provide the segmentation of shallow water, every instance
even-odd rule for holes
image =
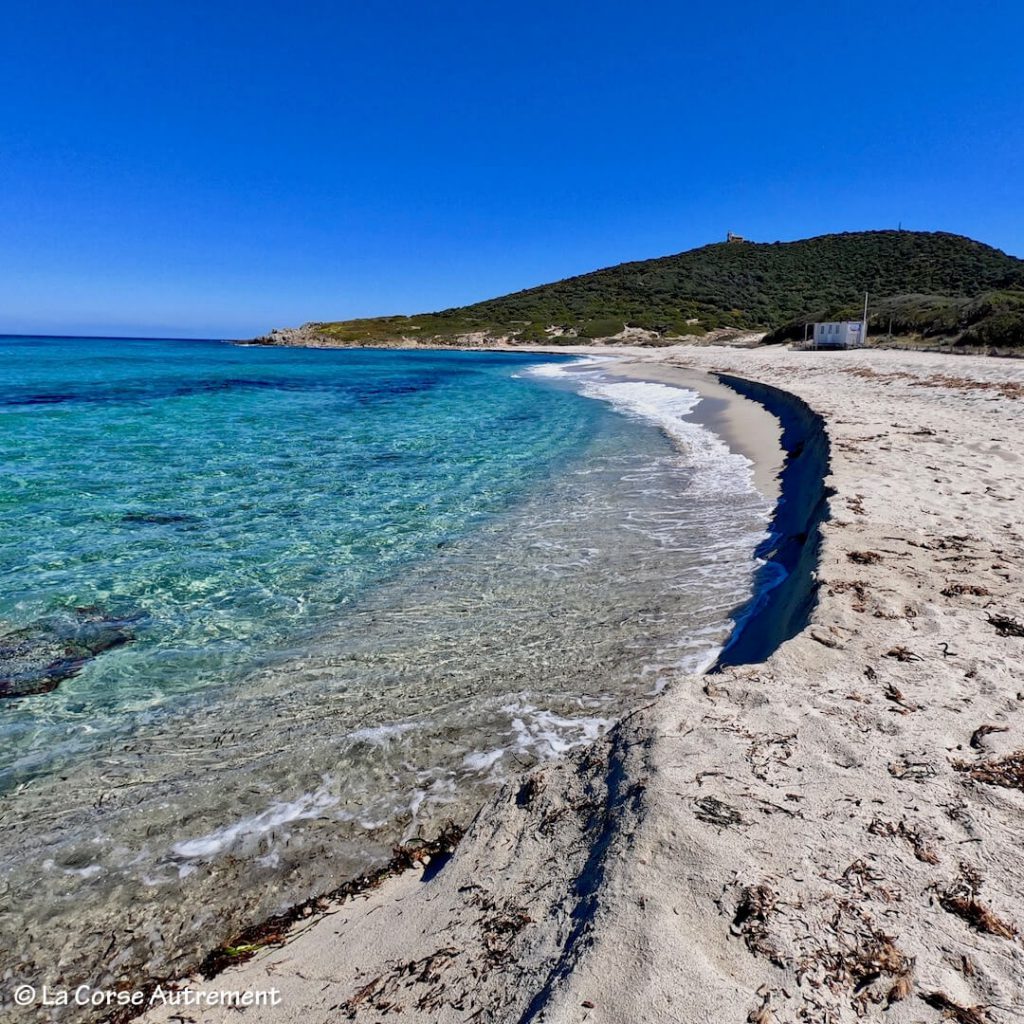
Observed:
[[[687,417],[697,395],[662,385],[606,380],[598,365],[521,355],[278,350],[195,342],[0,341],[0,453],[5,469],[0,505],[7,528],[0,543],[0,621],[22,628],[89,606],[117,615],[144,612],[134,642],[101,653],[50,693],[0,702],[0,852],[5,870],[3,942],[22,976],[99,983],[147,970],[164,973],[252,919],[324,890],[386,856],[393,841],[467,815],[502,776],[599,736],[633,700],[659,690],[674,670],[695,671],[713,660],[751,586],[754,552],[771,510],[752,485],[749,463]]]

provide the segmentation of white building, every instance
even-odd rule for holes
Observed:
[[[814,323],[813,346],[817,348],[856,348],[864,346],[866,335],[866,323],[862,321],[846,321],[838,322]]]

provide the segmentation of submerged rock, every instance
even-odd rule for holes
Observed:
[[[71,616],[46,619],[0,636],[0,698],[14,698],[49,692],[57,687],[60,682],[77,674],[85,664],[104,652],[131,642],[136,637],[135,628],[149,617],[142,611],[123,616],[110,615],[96,608],[78,608]]]
[[[125,513],[121,518],[122,522],[132,524],[165,525],[194,524],[200,521],[198,517],[182,513],[170,513],[154,512],[150,513],[140,512]]]

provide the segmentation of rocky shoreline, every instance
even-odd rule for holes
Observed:
[[[308,322],[298,327],[273,329],[265,335],[240,343],[250,345],[319,348],[350,348],[367,347],[393,349],[459,349],[482,350],[500,348],[535,350],[541,347],[534,343],[522,342],[512,334],[495,334],[485,331],[460,334],[449,338],[439,336],[433,337],[398,336],[384,340],[347,342],[323,331],[319,322]],[[632,346],[656,348],[674,347],[674,342],[654,332],[640,328],[626,327],[617,335],[584,344],[617,348]],[[700,339],[690,338],[689,344],[695,346],[727,345],[744,348],[755,346],[764,336],[763,332],[754,332],[731,328],[720,328],[707,331]],[[560,347],[582,344],[573,334],[558,334],[552,335],[551,344]]]

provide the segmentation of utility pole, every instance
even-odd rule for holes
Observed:
[[[869,293],[865,291],[863,316],[862,325],[862,345],[866,346],[868,330],[868,305]]]

